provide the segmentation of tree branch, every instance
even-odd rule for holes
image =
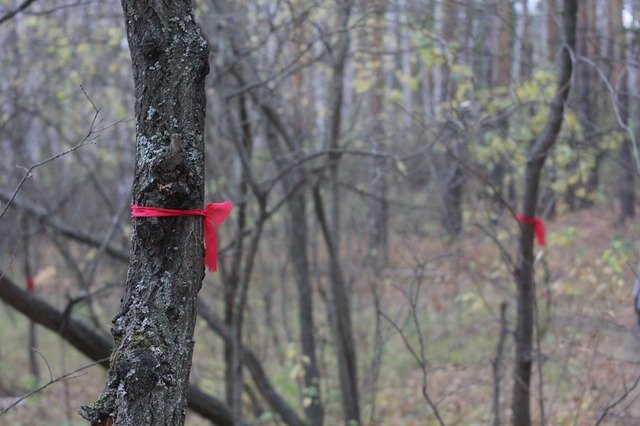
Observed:
[[[30,6],[38,0],[25,0],[24,2],[15,9],[9,12],[0,18],[0,25],[1,25],[11,19],[16,15],[21,12],[25,10]]]

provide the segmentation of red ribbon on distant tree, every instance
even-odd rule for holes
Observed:
[[[33,277],[31,276],[27,276],[25,282],[26,280],[26,287],[29,292],[33,292],[35,289],[35,281]]]
[[[217,234],[216,230],[225,220],[231,212],[233,205],[230,201],[219,203],[210,203],[206,205],[204,209],[189,209],[185,210],[175,209],[168,209],[153,207],[144,207],[135,205],[131,205],[131,217],[166,217],[189,216],[202,216],[204,220],[205,253],[204,262],[208,269],[213,272],[217,270]]]
[[[528,225],[532,225],[534,229],[534,232],[538,245],[543,246],[545,245],[545,227],[544,223],[541,218],[535,217],[525,216],[524,214],[518,213],[516,216],[516,220],[521,223]]]

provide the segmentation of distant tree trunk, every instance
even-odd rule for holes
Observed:
[[[369,47],[374,50],[371,60],[374,82],[368,98],[370,126],[370,138],[375,151],[383,151],[385,146],[384,109],[383,103],[385,86],[382,49],[384,45],[383,40],[385,21],[385,1],[376,0],[373,4],[371,27],[372,32]],[[387,157],[375,157],[373,161],[372,191],[376,196],[372,204],[373,226],[373,235],[372,246],[375,251],[376,267],[380,267],[386,263],[388,256],[388,236],[389,208],[387,184],[389,170]]]
[[[493,89],[500,88],[508,88],[511,83],[512,33],[512,14],[511,3],[505,0],[501,0],[495,3],[493,19],[494,25],[492,61],[491,68],[491,86]],[[497,158],[497,163],[493,165],[490,175],[490,180],[494,187],[499,189],[502,193],[505,185],[505,178],[511,171],[508,167],[509,162],[507,158]],[[505,139],[509,137],[509,121],[507,115],[502,114],[503,118],[500,118],[496,124],[496,128],[501,138]],[[502,202],[498,197],[494,197],[494,209],[498,210],[502,210]],[[515,200],[509,200],[511,204]]]
[[[133,220],[131,259],[120,311],[113,320],[112,332],[116,342],[104,392],[94,405],[81,407],[81,415],[95,425],[113,422],[123,425],[183,424],[186,412],[187,392],[193,348],[193,334],[196,316],[196,298],[204,276],[202,217],[179,217],[175,218],[140,218]],[[190,0],[166,2],[143,2],[132,0],[122,0],[132,62],[135,87],[136,159],[133,187],[133,201],[136,205],[178,209],[202,208],[204,199],[204,141],[203,134],[206,103],[204,81],[209,70],[207,45],[195,23],[193,5]]]
[[[533,72],[533,42],[530,35],[530,18],[529,9],[531,6],[528,0],[520,0],[522,10],[520,15],[518,16],[514,40],[514,57],[512,75],[521,84],[531,79]],[[510,173],[508,177],[508,182],[507,199],[512,207],[515,209],[517,204],[516,183],[517,178],[515,173]],[[541,195],[541,200],[544,204],[553,203],[553,193],[547,189]],[[529,115],[533,115],[533,108],[528,108]]]
[[[582,141],[572,138],[570,144],[574,150],[583,150],[593,148],[595,159],[593,168],[590,172],[586,182],[579,182],[567,188],[566,199],[567,203],[572,210],[590,207],[593,203],[588,198],[577,196],[577,189],[583,188],[587,197],[597,189],[599,182],[599,168],[603,158],[603,153],[594,146],[595,142],[594,134],[596,129],[595,123],[597,111],[596,92],[595,88],[599,86],[595,71],[591,65],[580,61],[576,65],[575,88],[575,94],[572,98],[574,109],[578,113],[584,137]],[[576,55],[595,60],[600,50],[600,44],[597,36],[596,21],[596,0],[584,0],[581,4],[578,20]],[[578,159],[569,168],[570,173],[578,173]]]
[[[474,55],[473,72],[477,77],[480,87],[491,87],[491,57],[487,51],[492,50],[486,47],[491,46],[492,40],[492,27],[494,12],[493,8],[496,0],[481,0],[481,7],[476,9],[478,25],[478,29],[474,46]]]
[[[31,237],[29,229],[29,221],[26,213],[22,213],[21,218],[23,235],[24,265],[24,272],[27,291],[31,293],[35,292],[33,277],[31,254]],[[27,349],[29,356],[29,362],[31,373],[37,383],[40,381],[40,375],[36,352],[38,348],[37,343],[36,325],[33,321],[29,321],[29,336]]]
[[[316,215],[320,223],[327,247],[329,257],[330,283],[331,298],[330,303],[330,320],[336,344],[336,351],[342,399],[343,414],[346,423],[354,421],[360,423],[356,350],[352,328],[351,317],[350,298],[340,263],[340,245],[341,241],[339,167],[341,157],[339,153],[344,85],[344,71],[350,44],[350,35],[349,22],[354,0],[336,0],[338,41],[330,53],[332,74],[328,89],[328,102],[327,109],[331,113],[327,123],[328,129],[325,135],[325,147],[331,151],[329,155],[329,176],[331,200],[330,207],[330,222],[326,217],[322,200],[319,193],[315,190],[314,197]]]
[[[558,9],[558,0],[548,0],[543,2],[545,33],[545,57],[549,63],[554,63],[559,50],[558,24],[561,18]],[[544,217],[547,219],[553,219],[557,211],[557,193],[548,185],[546,188],[543,188],[540,198],[540,203],[544,209]],[[551,181],[555,180],[556,170],[549,170],[549,177]]]
[[[232,332],[230,340],[225,340],[225,388],[227,401],[231,407],[236,422],[241,422],[243,408],[242,397],[244,385],[244,375],[242,357],[242,342],[243,320],[244,310],[239,302],[241,289],[245,284],[242,265],[242,261],[245,254],[243,238],[237,238],[230,270],[224,275],[224,301],[225,323]],[[245,159],[242,163],[242,172],[239,184],[239,197],[245,201],[249,196],[249,176],[245,165],[251,158],[253,147],[253,139],[248,114],[245,95],[242,94],[235,99],[231,99],[229,104],[237,108],[237,117],[240,129],[240,135],[236,135],[237,142],[237,148]],[[237,235],[242,235],[249,225],[247,221],[247,203],[243,203],[238,206],[237,213]]]
[[[396,67],[406,76],[412,76],[412,52],[410,44],[409,25],[409,18],[412,8],[409,0],[397,0],[395,15],[396,26],[395,30],[398,50]],[[398,118],[398,128],[403,129],[409,129],[412,123],[414,107],[413,106],[413,92],[411,86],[406,82],[400,82],[402,94],[402,113]],[[391,6],[391,2],[387,1],[374,0],[367,3],[375,4],[376,9],[386,9],[386,4]],[[370,46],[376,49],[383,48],[384,44]]]
[[[299,305],[298,310],[299,328],[302,351],[304,358],[304,395],[311,400],[304,408],[306,420],[309,425],[322,425],[324,414],[320,391],[320,378],[316,350],[312,282],[311,283],[307,250],[308,228],[306,209],[305,185],[300,185],[304,175],[303,171],[298,176],[297,169],[285,173],[282,178],[284,192],[292,195],[287,205],[290,216],[289,249],[297,284]],[[286,172],[292,154],[295,159],[300,146],[296,141],[303,141],[302,132],[293,136],[282,122],[269,96],[261,90],[260,78],[257,65],[251,55],[245,55],[248,48],[245,31],[236,31],[238,27],[245,28],[241,10],[235,2],[212,0],[210,3],[216,13],[228,23],[233,24],[222,27],[228,29],[222,34],[228,41],[233,57],[227,59],[236,65],[230,68],[238,87],[255,87],[248,92],[248,97],[268,122],[266,136],[268,147],[279,171]],[[234,311],[230,299],[226,305],[226,312]],[[231,360],[231,339],[229,339],[227,358]],[[300,424],[289,420],[286,416],[280,413],[288,424]],[[301,104],[296,104],[293,109],[300,112]],[[229,374],[226,382],[233,381],[233,375]],[[289,151],[285,152],[280,142],[284,144]],[[295,74],[294,81],[302,83]],[[247,117],[246,111],[239,115],[245,116],[243,123]],[[231,317],[227,316],[226,323],[230,323]],[[228,395],[234,394],[228,387]],[[238,218],[243,210],[239,209]],[[304,126],[298,121],[297,126]],[[231,277],[233,282],[238,279]],[[302,97],[296,97],[298,102]],[[303,114],[299,116],[301,122]],[[243,133],[247,135],[247,128]],[[297,184],[302,187],[296,189]]]
[[[512,407],[514,425],[526,426],[531,424],[530,403],[530,384],[532,364],[532,346],[534,319],[535,293],[534,268],[534,252],[533,248],[534,230],[532,225],[521,224],[518,246],[518,257],[514,275],[517,288],[517,318],[515,334],[515,362]],[[566,46],[559,59],[559,75],[555,97],[551,105],[545,127],[533,143],[528,153],[525,174],[522,212],[525,216],[534,217],[536,212],[541,173],[547,154],[555,143],[563,122],[565,103],[569,94],[573,67],[570,50],[575,49],[576,37],[576,16],[578,7],[577,0],[563,0],[563,27]]]
[[[303,384],[304,382],[303,401],[305,418],[310,426],[321,426],[324,422],[324,408],[322,402],[320,383],[320,374],[316,349],[313,291],[309,260],[309,227],[307,213],[307,198],[308,192],[307,171],[303,168],[285,174],[282,181],[285,193],[292,193],[291,198],[287,206],[290,217],[289,228],[289,257],[293,265],[298,294],[298,311],[299,337],[303,356],[305,360],[303,364],[304,371]],[[292,101],[296,114],[294,129],[295,140],[300,141],[298,146],[292,145],[290,148],[295,158],[294,149],[299,153],[304,148],[303,143],[312,124],[304,121],[312,116],[301,101],[305,95],[303,85],[303,73],[299,72],[294,75],[295,97]],[[269,124],[267,136],[272,155],[281,171],[288,167],[285,155],[273,126]],[[302,38],[304,30],[301,25],[296,30]]]
[[[545,27],[546,31],[546,59],[551,63],[555,62],[555,58],[559,49],[559,45],[560,41],[558,35],[558,22],[560,19],[558,8],[558,0],[548,0],[543,2],[543,6],[545,10],[545,17],[546,23]]]
[[[313,296],[308,257],[308,227],[306,211],[306,198],[304,190],[298,190],[292,197],[289,203],[290,224],[291,228],[290,253],[296,276],[298,292],[298,320],[302,353],[306,359],[304,363],[304,375],[305,397],[309,399],[309,403],[305,405],[305,417],[310,425],[318,426],[323,424],[324,414],[320,391],[320,376],[316,352],[315,332],[313,306]]]
[[[610,44],[608,56],[612,59],[612,76],[614,87],[619,87],[618,96],[618,106],[621,120],[631,131],[636,132],[629,120],[630,115],[631,99],[629,89],[635,82],[630,83],[631,77],[636,75],[629,65],[628,59],[632,51],[631,47],[627,47],[624,30],[623,16],[624,6],[623,0],[613,0],[608,3],[609,9],[609,35]],[[622,223],[635,216],[635,173],[632,141],[629,135],[625,132],[625,137],[618,151],[618,155],[620,175],[618,192],[620,204],[619,218]],[[635,113],[640,112],[635,109]]]
[[[442,130],[442,139],[446,147],[444,152],[434,153],[434,162],[440,200],[440,222],[450,237],[456,237],[462,230],[463,223],[462,218],[462,203],[464,176],[460,159],[463,148],[457,134],[457,130],[451,116],[455,113],[447,109],[447,105],[452,101],[455,91],[455,85],[451,75],[452,66],[456,64],[457,52],[453,47],[455,42],[456,32],[458,28],[458,4],[454,2],[444,2],[441,4],[442,10],[442,20],[440,32],[446,48],[450,49],[448,53],[449,57],[446,63],[440,68],[441,80],[441,87],[439,92],[441,96],[440,114]]]
[[[629,135],[625,134],[625,137],[619,149],[618,156],[621,176],[619,180],[620,184],[619,192],[620,210],[620,220],[623,224],[627,219],[635,218],[635,204],[636,200],[635,193],[636,168],[634,159],[632,141]],[[629,121],[629,109],[630,97],[628,93],[628,84],[625,78],[618,98],[620,103],[619,107],[622,120],[628,125]],[[631,131],[638,133],[631,126]]]
[[[320,376],[316,352],[316,348],[313,295],[309,263],[308,248],[308,224],[306,210],[306,184],[296,190],[296,186],[304,179],[303,173],[299,173],[299,179],[296,181],[294,172],[290,172],[283,176],[283,186],[286,193],[293,192],[287,205],[290,217],[289,228],[289,249],[297,284],[298,294],[298,315],[300,338],[303,354],[307,360],[304,364],[305,375],[303,379],[306,390],[305,395],[310,399],[310,403],[305,406],[305,418],[310,425],[318,426],[323,424],[324,414],[320,391]],[[267,134],[267,143],[279,169],[283,171],[288,167],[287,156],[278,141],[277,136],[270,125]]]
[[[521,10],[521,14],[517,16],[514,40],[514,57],[512,63],[512,75],[521,82],[531,78],[533,67],[533,44],[530,35],[530,22],[529,9],[530,5],[528,0],[520,0]]]

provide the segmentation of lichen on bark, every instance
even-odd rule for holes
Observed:
[[[186,411],[187,388],[193,350],[193,332],[196,315],[196,298],[204,276],[202,234],[202,219],[195,217],[143,218],[133,220],[131,259],[120,310],[113,321],[112,333],[116,341],[105,388],[100,397],[93,405],[81,407],[80,414],[93,424],[183,424]],[[208,59],[209,50],[193,18],[193,6],[190,0],[143,2],[135,0],[122,0],[131,55],[135,87],[136,149],[133,190],[133,203],[138,205],[181,209],[202,208],[204,197],[204,130],[205,102],[204,80],[209,70]]]

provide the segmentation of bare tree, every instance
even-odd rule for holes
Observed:
[[[526,223],[521,223],[518,245],[518,255],[514,275],[517,288],[517,320],[515,334],[515,365],[512,408],[514,425],[531,425],[530,402],[530,387],[532,364],[532,351],[535,297],[534,264],[534,225],[529,219]],[[564,41],[559,62],[559,74],[555,96],[550,107],[545,127],[532,144],[527,155],[522,202],[522,214],[527,218],[535,218],[542,170],[546,157],[555,143],[563,122],[565,103],[570,92],[573,67],[572,56],[576,41],[576,18],[578,5],[576,0],[563,0],[563,23]]]
[[[638,112],[636,108],[637,102],[630,94],[630,88],[635,85],[633,79],[636,73],[631,69],[630,62],[632,52],[637,51],[636,43],[628,43],[625,36],[623,19],[624,7],[624,0],[608,1],[609,27],[609,57],[612,62],[611,80],[613,85],[618,88],[617,97],[620,118],[628,127],[630,122],[630,108],[634,108],[634,113]],[[618,151],[618,158],[620,170],[620,186],[618,190],[620,209],[620,221],[622,222],[635,216],[635,185],[636,173],[633,158],[633,143],[629,135],[626,135]],[[634,9],[638,7],[637,2],[634,2]]]
[[[112,333],[116,341],[105,389],[95,404],[81,408],[81,415],[93,424],[102,424],[111,420],[118,424],[183,424],[186,412],[187,391],[193,348],[193,333],[196,316],[196,298],[204,276],[202,239],[203,235],[202,219],[193,217],[181,218],[147,218],[134,220],[131,257],[125,292],[119,313],[113,321]],[[205,101],[204,80],[209,70],[207,45],[195,23],[193,5],[190,0],[184,0],[166,3],[152,3],[122,0],[135,82],[136,154],[133,200],[135,205],[179,209],[201,208],[204,200],[204,131]]]
[[[329,278],[331,299],[329,307],[330,317],[335,343],[342,399],[342,406],[345,423],[360,422],[360,414],[358,389],[356,349],[353,334],[349,294],[340,261],[340,245],[341,239],[339,167],[341,156],[339,151],[341,138],[342,112],[344,88],[344,75],[350,44],[349,22],[353,6],[353,0],[334,0],[337,11],[337,25],[338,37],[334,48],[329,53],[332,75],[328,90],[328,109],[330,113],[326,135],[325,147],[329,150],[329,178],[331,199],[329,221],[325,212],[322,197],[318,188],[314,188],[314,204],[316,213],[327,248],[329,259]]]
[[[585,61],[578,61],[575,66],[575,90],[571,97],[571,107],[578,114],[582,128],[583,138],[573,136],[570,140],[570,146],[575,150],[583,150],[590,149],[594,158],[594,163],[588,175],[576,183],[570,185],[567,189],[565,198],[571,209],[579,209],[592,206],[594,202],[589,199],[599,184],[598,172],[605,155],[605,150],[600,149],[596,141],[598,101],[595,88],[599,86],[597,72],[593,65]],[[584,0],[581,4],[578,15],[577,27],[576,56],[594,61],[601,52],[606,51],[601,45],[598,31],[597,0]],[[571,165],[571,173],[576,173],[579,166],[579,160],[575,159]],[[583,190],[585,194],[580,194],[579,188]]]
[[[378,1],[371,2],[373,8],[370,41],[369,45],[375,49],[371,59],[373,70],[373,77],[374,81],[368,101],[368,105],[370,116],[370,137],[373,142],[373,148],[378,151],[382,151],[385,147],[384,108],[384,75],[383,62],[384,58],[382,53],[385,19],[385,1]],[[388,159],[384,157],[378,157],[373,160],[372,192],[380,196],[372,201],[373,219],[373,236],[372,243],[375,250],[376,267],[380,267],[385,264],[388,258],[389,220],[388,184],[389,164]]]
[[[441,153],[435,153],[434,157],[436,175],[439,182],[441,223],[449,236],[454,237],[458,236],[462,230],[463,222],[462,205],[464,174],[459,160],[464,149],[463,143],[457,135],[457,126],[453,123],[454,113],[449,107],[452,103],[456,88],[452,74],[452,67],[456,62],[457,50],[454,46],[454,42],[459,25],[457,25],[459,12],[458,4],[454,2],[445,2],[441,4],[443,16],[441,31],[446,60],[441,69],[441,98],[442,137],[450,148]]]

